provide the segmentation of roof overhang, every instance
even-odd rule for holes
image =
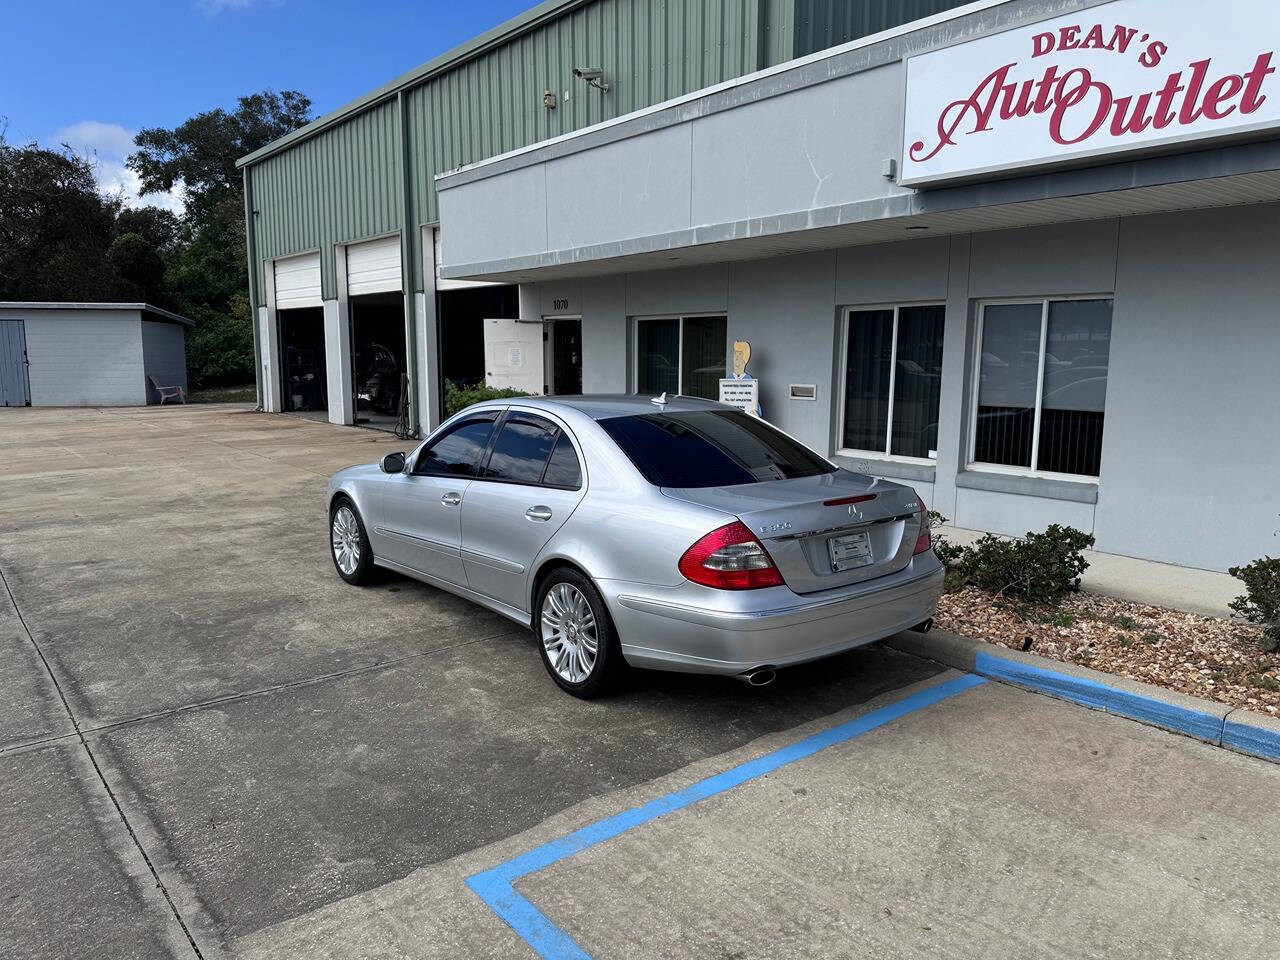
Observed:
[[[145,303],[97,302],[56,302],[42,301],[36,302],[0,301],[0,310],[28,311],[35,310],[60,311],[98,311],[137,312],[151,319],[163,322],[170,322],[194,328],[195,322],[185,317],[159,307]]]

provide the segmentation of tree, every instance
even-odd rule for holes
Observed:
[[[117,198],[104,198],[98,191],[92,163],[64,146],[61,150],[45,149],[33,144],[15,148],[0,138],[0,300],[26,300],[101,301],[119,298],[122,286],[120,277],[107,256],[121,204]]]

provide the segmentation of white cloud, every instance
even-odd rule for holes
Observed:
[[[155,193],[139,196],[140,181],[137,175],[125,165],[125,158],[134,151],[134,132],[119,125],[94,121],[83,121],[58,130],[50,139],[50,146],[67,145],[93,162],[99,187],[104,193],[122,193],[127,206],[158,206],[180,214],[183,209],[181,186],[168,193]]]
[[[223,12],[240,10],[263,5],[278,6],[282,4],[284,0],[196,0],[194,7],[208,18],[214,17]]]

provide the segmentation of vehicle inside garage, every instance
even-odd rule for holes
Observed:
[[[285,411],[298,413],[315,412],[327,415],[328,406],[323,311],[320,307],[279,310],[277,314],[280,342],[281,372],[283,387],[282,406]]]
[[[355,423],[385,429],[393,429],[405,400],[407,361],[403,294],[397,292],[384,292],[351,297],[349,303],[352,343],[352,381],[354,396]]]

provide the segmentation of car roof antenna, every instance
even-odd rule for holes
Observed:
[[[668,403],[667,393],[664,391],[658,396],[650,398],[650,402],[657,405],[662,406]]]

